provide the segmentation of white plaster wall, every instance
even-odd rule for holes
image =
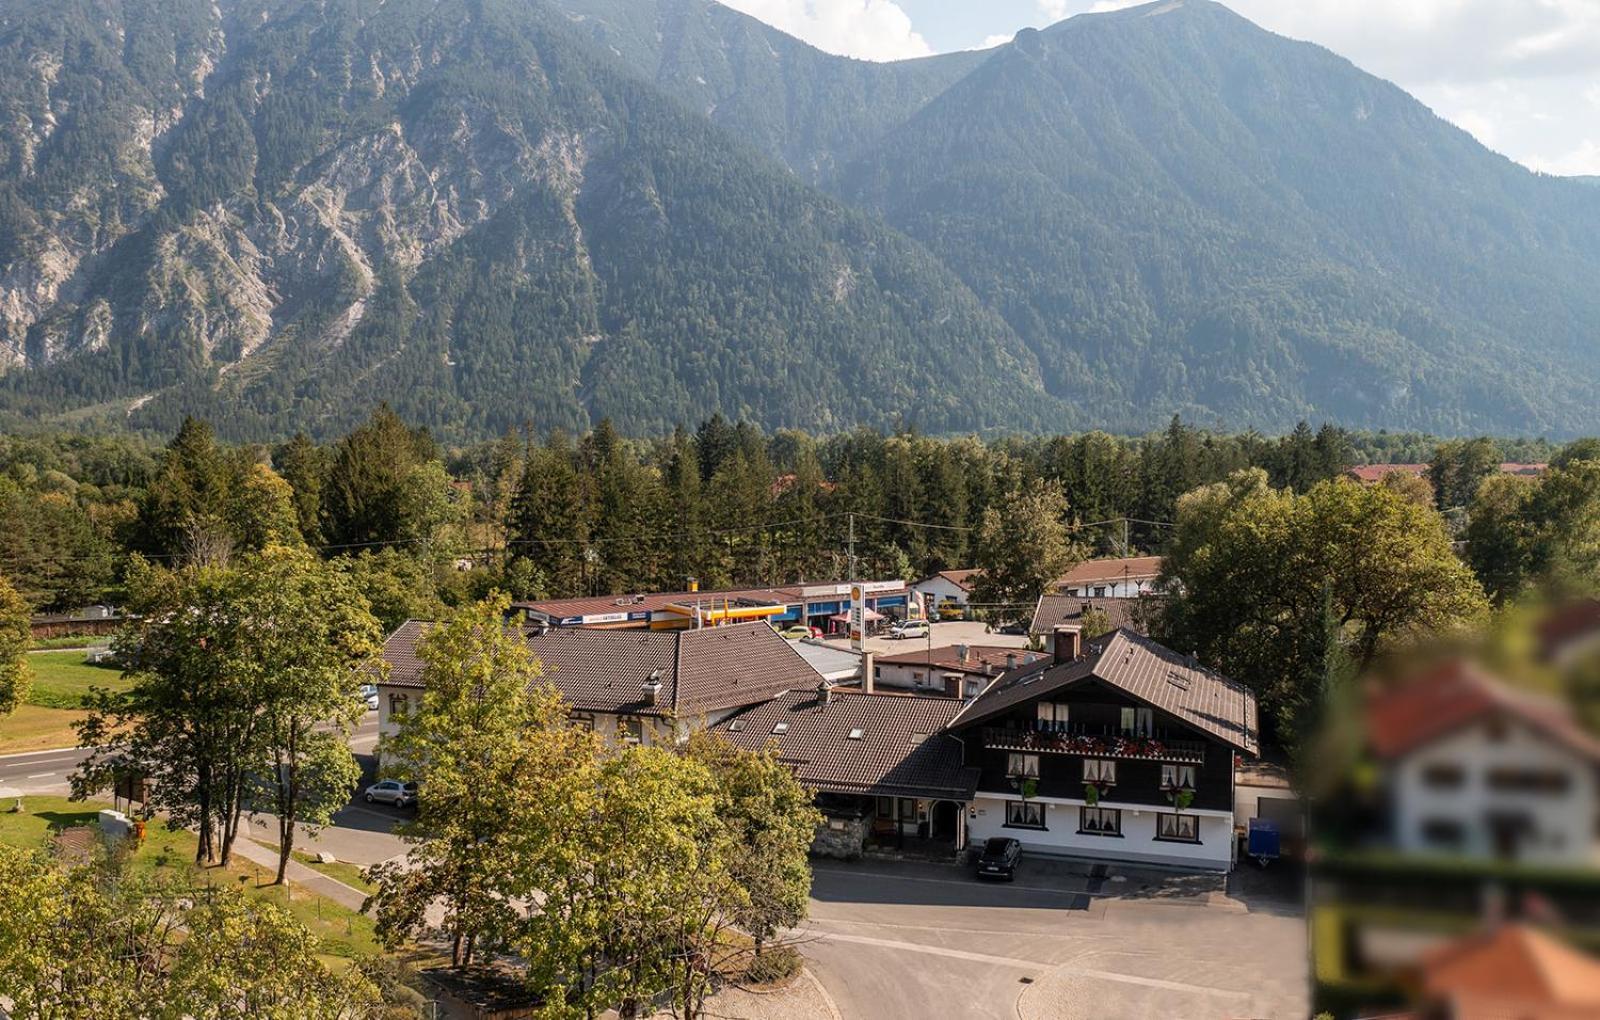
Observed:
[[[911,587],[912,591],[933,596],[933,610],[936,614],[939,604],[947,600],[953,601],[956,605],[964,608],[968,602],[969,593],[943,577],[937,577],[915,584]]]
[[[1440,850],[1423,838],[1424,827],[1431,818],[1459,820],[1466,834],[1462,852],[1470,856],[1491,857],[1495,849],[1486,816],[1497,812],[1526,814],[1531,820],[1531,834],[1520,842],[1522,859],[1538,863],[1587,865],[1597,859],[1596,827],[1600,806],[1595,766],[1529,727],[1508,720],[1501,740],[1492,739],[1490,727],[1480,723],[1467,727],[1409,755],[1393,768],[1393,829],[1400,849],[1416,852]],[[1557,793],[1496,791],[1489,786],[1488,775],[1497,768],[1532,768],[1559,771],[1572,777],[1567,791]],[[1464,770],[1463,782],[1456,789],[1439,789],[1424,779],[1430,766],[1455,765]]]
[[[1008,836],[1022,841],[1024,853],[1087,857],[1143,863],[1155,863],[1216,871],[1230,870],[1233,858],[1233,819],[1231,813],[1212,811],[1187,811],[1200,817],[1198,844],[1163,841],[1155,839],[1157,810],[1151,806],[1102,801],[1099,806],[1122,809],[1122,834],[1120,838],[1078,833],[1079,811],[1084,801],[1037,797],[1032,801],[1046,805],[1046,830],[1005,827],[1006,798],[980,794],[972,803],[968,816],[969,845],[976,845],[993,836]]]

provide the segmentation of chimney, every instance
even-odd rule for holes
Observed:
[[[870,694],[875,693],[875,657],[871,651],[863,654],[861,662],[862,676],[862,688],[865,693]]]
[[[817,687],[818,703],[825,705],[832,704],[834,700],[834,686],[832,682],[825,679]]]
[[[658,706],[662,689],[661,670],[654,670],[643,686],[644,700],[652,707]]]
[[[1054,662],[1058,664],[1074,661],[1081,656],[1082,635],[1080,626],[1058,624],[1053,629],[1053,642]]]
[[[1018,664],[1018,659],[1016,653],[1008,653],[1006,656],[1006,669],[1009,671],[1016,669]]]

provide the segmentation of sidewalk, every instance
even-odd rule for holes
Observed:
[[[352,910],[360,912],[366,899],[366,893],[323,874],[291,858],[286,869],[286,878],[296,886],[322,896]],[[234,853],[267,869],[275,875],[278,861],[277,852],[250,839],[246,833],[241,833],[233,847]]]

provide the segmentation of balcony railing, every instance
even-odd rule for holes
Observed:
[[[1202,741],[1163,738],[1158,736],[1144,737],[1127,736],[1114,733],[1090,733],[1078,728],[1013,728],[989,727],[982,730],[985,747],[1013,751],[1080,755],[1089,757],[1133,759],[1199,764],[1204,762],[1206,746]]]

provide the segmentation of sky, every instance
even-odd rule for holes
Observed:
[[[1275,33],[1322,44],[1370,72],[1397,83],[1442,116],[1476,136],[1482,143],[1532,168],[1555,174],[1600,174],[1600,0],[1226,0],[1232,9]],[[721,0],[827,51],[873,60],[891,60],[1000,44],[1025,27],[1042,27],[1073,15],[1134,5],[1132,0]]]

